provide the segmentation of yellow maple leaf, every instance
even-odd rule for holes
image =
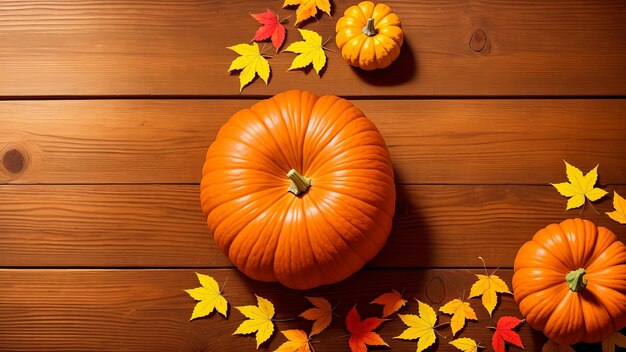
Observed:
[[[308,300],[316,307],[308,309],[299,315],[305,319],[314,321],[310,335],[311,336],[321,333],[324,330],[331,324],[333,312],[333,309],[330,304],[327,300],[321,297],[304,297]]]
[[[601,198],[608,193],[602,189],[594,187],[598,177],[597,168],[598,170],[598,165],[585,175],[577,168],[571,165],[565,161],[566,167],[566,174],[569,182],[560,183],[556,184],[552,184],[562,196],[569,197],[567,204],[566,210],[577,208],[584,205],[586,199],[590,201],[595,201]]]
[[[296,25],[304,20],[305,20],[316,15],[318,8],[330,16],[331,7],[330,0],[284,0],[283,8],[297,5],[298,7],[296,11],[296,21],[294,25]]]
[[[400,335],[393,338],[396,339],[413,340],[418,339],[417,346],[417,352],[423,351],[436,342],[435,326],[437,321],[437,316],[433,308],[427,304],[417,300],[418,304],[419,316],[410,314],[405,315],[399,314],[398,315],[405,325],[409,327]]]
[[[215,310],[217,310],[222,316],[227,317],[227,311],[228,303],[222,294],[222,291],[213,277],[206,275],[196,273],[198,279],[202,287],[185,290],[192,298],[199,302],[195,306],[190,319],[191,320],[201,317],[207,316]]]
[[[459,299],[454,299],[443,306],[438,310],[446,314],[452,315],[451,322],[451,326],[453,337],[460,330],[462,329],[465,324],[465,319],[472,320],[478,320],[475,312],[470,306],[469,302],[465,302]]]
[[[240,55],[231,64],[228,70],[228,72],[235,70],[241,70],[239,77],[240,83],[240,91],[255,78],[257,74],[267,85],[270,73],[270,68],[269,63],[260,51],[258,44],[255,42],[251,44],[244,43],[228,47],[226,47]]]
[[[469,298],[477,297],[482,295],[482,303],[491,316],[494,309],[498,301],[497,293],[511,293],[507,285],[504,281],[494,274],[489,275],[487,272],[485,263],[482,257],[478,257],[483,263],[486,275],[476,274],[478,280],[471,287]]]
[[[614,195],[613,204],[615,211],[606,213],[610,218],[621,224],[626,224],[626,200],[622,197],[616,192],[614,190]]]
[[[565,345],[560,345],[551,340],[548,340],[542,347],[542,352],[575,352],[575,351],[571,346]]]
[[[626,336],[618,332],[614,332],[602,341],[602,352],[614,352],[616,346],[626,348]]]
[[[260,296],[256,296],[257,300],[257,306],[246,306],[234,307],[237,309],[248,319],[241,323],[237,329],[233,334],[249,334],[256,333],[257,350],[261,344],[270,338],[274,331],[274,324],[272,319],[275,312],[273,304],[268,300]]]
[[[384,293],[378,297],[373,301],[369,304],[376,304],[383,305],[383,311],[382,318],[388,317],[390,315],[396,312],[403,306],[407,303],[407,300],[403,299],[402,294],[392,288],[391,292]]]
[[[291,330],[280,331],[288,340],[278,347],[274,352],[311,352],[310,337],[302,330],[296,329]]]
[[[484,348],[484,347],[476,343],[473,339],[469,338],[460,338],[452,341],[449,343],[458,349],[464,352],[473,352],[478,350],[478,348]]]
[[[318,75],[325,65],[326,63],[326,54],[325,54],[321,36],[314,31],[310,30],[298,29],[304,41],[295,42],[289,45],[284,51],[298,53],[288,70],[302,68],[311,64]]]

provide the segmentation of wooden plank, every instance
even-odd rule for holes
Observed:
[[[13,185],[0,187],[0,266],[26,267],[217,267],[232,265],[212,241],[199,206],[199,190],[197,186],[150,185],[90,186],[32,186]],[[511,267],[518,248],[538,230],[548,224],[579,215],[579,210],[564,212],[566,200],[550,186],[399,186],[396,215],[392,234],[382,252],[368,265],[375,267],[479,267],[478,255],[488,258],[488,265]],[[612,201],[608,198],[594,205],[600,214],[587,207],[581,215],[614,231],[626,242],[626,232],[603,213],[612,210]],[[608,189],[626,195],[626,185]]]
[[[465,95],[478,96],[525,95],[626,95],[625,30],[626,3],[619,0],[588,1],[568,0],[556,2],[475,0],[419,1],[405,0],[388,1],[402,19],[406,41],[398,62],[387,70],[371,73],[352,69],[342,60],[333,40],[336,20],[353,1],[336,1],[332,18],[321,16],[319,22],[310,21],[303,27],[318,31],[325,39],[329,39],[328,66],[321,79],[313,72],[285,72],[295,55],[282,52],[270,60],[273,72],[269,87],[257,81],[243,91],[245,95],[269,95],[291,88],[305,86],[318,92],[346,95],[395,95],[418,96]],[[281,1],[270,4],[238,0],[225,2],[216,0],[99,2],[87,0],[67,2],[51,1],[3,1],[0,33],[0,96],[133,95],[239,95],[238,78],[225,72],[236,55],[225,48],[234,44],[249,42],[259,25],[246,14],[264,11],[268,6],[277,11],[282,18],[289,15],[287,44],[301,39],[294,27],[294,10],[280,9]],[[267,54],[275,54],[269,45]]]
[[[264,297],[275,303],[276,319],[290,319],[311,306],[303,296],[322,296],[338,306],[335,311],[341,317],[335,317],[329,329],[316,336],[315,351],[346,351],[348,344],[343,317],[355,303],[363,316],[380,315],[380,307],[368,304],[377,296],[390,289],[405,290],[405,298],[416,298],[433,305],[435,309],[468,291],[475,278],[472,273],[481,271],[451,270],[363,271],[341,283],[308,291],[289,290],[277,284],[262,283],[249,280],[233,269],[199,271],[213,276],[221,284],[228,278],[224,291],[231,305],[228,320],[214,315],[207,319],[188,321],[195,303],[183,290],[199,286],[193,270],[0,270],[0,346],[7,351],[82,351],[87,350],[110,351],[236,351],[254,350],[256,345],[253,337],[230,335],[245,318],[232,307],[257,303],[253,293]],[[474,338],[485,346],[490,346],[492,330],[487,329],[500,317],[507,315],[521,317],[511,295],[503,295],[492,320],[480,303],[480,299],[469,299],[478,316],[478,322],[469,322],[459,336]],[[377,330],[393,350],[415,350],[415,342],[394,339],[406,326],[394,315]],[[524,324],[519,331],[527,351],[538,351],[544,339],[541,333],[534,331]],[[310,330],[310,322],[298,319],[292,321],[275,323],[279,330],[298,328]],[[281,334],[276,333],[269,344],[264,344],[260,350],[272,351],[286,340]],[[417,303],[411,300],[401,312],[417,314]],[[510,286],[512,270],[500,270],[499,274]],[[437,351],[454,351],[441,339]],[[449,326],[439,328],[441,334],[451,340]],[[449,321],[449,316],[439,314],[439,322]]]
[[[626,100],[368,100],[354,102],[378,126],[388,145],[395,165],[397,182],[404,184],[544,184],[565,181],[563,158],[587,172],[599,163],[602,184],[626,183],[626,126],[623,122],[623,113],[626,109]],[[81,100],[77,101],[4,101],[0,105],[0,181],[19,183],[198,183],[206,151],[221,125],[238,110],[252,105],[254,101],[238,100]]]

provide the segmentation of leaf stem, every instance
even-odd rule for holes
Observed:
[[[274,55],[270,55],[265,53],[265,51],[269,48],[266,48],[266,43],[264,43],[260,51],[261,55],[262,56],[268,58],[274,58]]]
[[[450,324],[450,322],[446,322],[442,323],[433,327],[433,329],[436,329],[446,325]]]
[[[433,330],[434,332],[442,338],[447,340],[447,337],[442,335],[443,334],[440,334],[437,330]]]
[[[493,275],[498,271],[500,267],[497,267],[492,273],[491,275]]]
[[[486,264],[484,260],[481,256],[477,257],[482,261],[486,276],[490,276],[489,275],[487,271]]]
[[[229,276],[226,276],[224,283],[222,286],[222,287],[219,293],[222,294],[225,288],[226,284],[228,281]]]
[[[600,214],[593,205],[589,199],[587,199],[587,201],[594,211],[599,215],[600,215]]]
[[[297,318],[287,318],[285,319],[271,319],[272,322],[283,322],[292,321],[296,319]]]
[[[335,310],[339,305],[341,302],[342,301],[338,301],[335,305],[336,306],[331,307],[331,314],[336,317],[340,318],[342,316],[340,315],[339,314],[335,312]]]
[[[278,22],[281,24],[284,23],[288,19],[293,16],[289,15]]]

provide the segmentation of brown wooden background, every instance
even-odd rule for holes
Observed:
[[[270,60],[273,72],[269,86],[256,81],[239,94],[237,77],[225,72],[235,55],[224,47],[249,41],[257,26],[247,13],[274,9],[283,17],[291,15],[287,43],[300,39],[293,27],[294,10],[280,10],[281,1],[29,1],[0,1],[0,351],[254,351],[254,338],[230,335],[244,318],[232,308],[228,321],[218,316],[187,322],[195,302],[182,290],[198,286],[194,271],[213,275],[221,283],[227,278],[231,305],[252,304],[255,292],[275,302],[278,318],[293,317],[309,306],[303,295],[322,295],[339,304],[338,312],[343,315],[356,302],[364,314],[379,314],[379,309],[366,303],[392,287],[432,304],[435,308],[469,290],[474,273],[481,273],[479,255],[510,284],[512,262],[518,247],[544,225],[579,215],[577,211],[564,212],[566,201],[548,183],[565,181],[563,159],[587,171],[599,163],[601,187],[626,194],[626,7],[625,1],[508,1],[454,0],[438,1],[388,0],[403,22],[406,40],[399,60],[387,70],[367,73],[350,68],[336,50],[328,53],[328,66],[321,79],[312,71],[285,72],[294,55],[283,52]],[[367,267],[343,283],[305,292],[291,291],[278,285],[252,281],[239,274],[213,244],[199,207],[198,186],[204,153],[220,127],[235,111],[291,87],[348,97],[376,123],[388,143],[396,170],[399,196],[394,229],[386,247]],[[489,325],[494,324],[476,298],[471,300],[480,322],[470,322],[460,336],[475,338],[491,350]],[[343,321],[338,320],[317,339],[316,352],[347,350]],[[328,38],[333,36],[335,21],[352,2],[334,1],[333,19],[323,16],[304,25]],[[601,215],[587,208],[581,215],[609,227],[626,241],[626,230],[603,214],[612,209],[609,197],[595,205]],[[416,343],[393,340],[404,327],[396,318],[378,330],[394,351],[413,351]],[[520,330],[527,351],[539,350],[545,339],[525,325]],[[504,296],[494,316],[520,315],[511,296]],[[308,321],[277,322],[278,329],[309,328]],[[276,349],[285,339],[278,333],[262,350]],[[452,350],[443,339],[436,349]],[[417,311],[415,301],[403,312]],[[440,331],[450,339],[449,328]]]

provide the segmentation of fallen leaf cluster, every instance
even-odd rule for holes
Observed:
[[[445,339],[437,330],[449,324],[454,338],[463,328],[467,320],[478,320],[476,313],[468,301],[461,298],[453,299],[441,306],[439,312],[451,316],[450,321],[438,324],[437,311],[430,305],[417,299],[417,314],[399,314],[400,310],[407,307],[408,300],[403,297],[403,293],[393,289],[378,296],[370,303],[382,306],[381,316],[361,317],[356,305],[351,308],[345,317],[345,327],[349,333],[348,346],[352,352],[366,352],[369,346],[389,346],[375,330],[395,314],[408,327],[395,339],[417,341],[417,352],[423,351],[434,345],[439,337]],[[301,313],[298,317],[311,321],[312,325],[309,333],[300,329],[279,330],[286,339],[275,351],[280,352],[296,351],[301,352],[314,351],[312,344],[321,341],[312,341],[313,336],[319,335],[331,325],[334,316],[338,316],[330,302],[322,297],[304,297],[312,306]],[[275,306],[268,300],[256,294],[257,304],[234,307],[245,318],[232,335],[255,335],[257,349],[273,335],[276,329],[275,323],[292,319],[275,319]],[[207,316],[216,311],[224,317],[228,319],[228,303],[216,280],[210,276],[196,273],[202,287],[184,290],[198,302],[193,310],[190,320]],[[487,273],[485,265],[485,275],[477,274],[477,280],[472,286],[469,298],[482,296],[481,302],[491,316],[496,306],[499,293],[510,293],[507,284],[496,275]],[[523,348],[519,335],[512,330],[524,321],[513,317],[501,317],[497,323],[494,332],[492,343],[496,352],[503,352],[505,343],[509,343]],[[476,351],[483,347],[473,339],[466,337],[452,339],[449,343],[462,351]]]
[[[250,15],[262,25],[257,30],[252,39],[253,43],[243,43],[228,47],[226,47],[239,55],[230,65],[228,72],[240,70],[239,78],[240,84],[240,91],[258,76],[268,85],[271,69],[268,60],[271,56],[265,54],[263,50],[259,48],[258,42],[270,40],[277,54],[285,42],[287,30],[283,24],[287,18],[281,20],[275,12],[269,9],[264,12]],[[312,65],[318,76],[326,64],[326,57],[324,44],[321,36],[315,31],[297,28],[303,40],[291,43],[283,52],[289,52],[298,54],[293,60],[288,70],[300,69]],[[297,6],[295,26],[307,19],[316,16],[318,9],[330,16],[331,8],[330,0],[285,0],[283,7],[292,7]]]

